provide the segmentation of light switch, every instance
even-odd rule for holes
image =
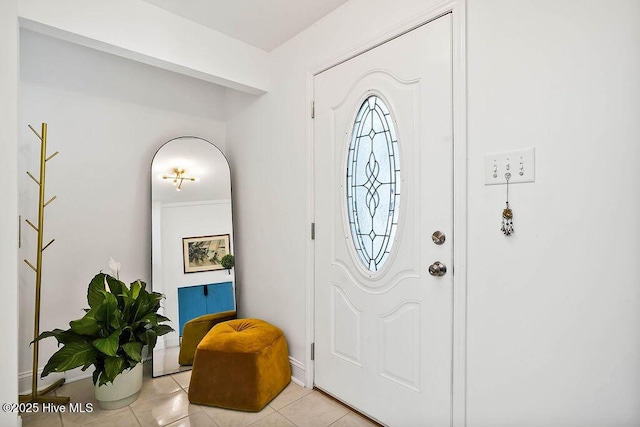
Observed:
[[[522,183],[535,181],[535,147],[516,150],[485,154],[485,166],[484,170],[485,180],[485,185],[506,184],[505,174],[510,173],[509,183]]]

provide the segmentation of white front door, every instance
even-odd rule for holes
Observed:
[[[448,14],[317,75],[314,79],[315,109],[315,285],[315,386],[383,423],[393,426],[449,426],[451,417],[453,225],[452,51],[451,18]],[[443,243],[437,245],[431,235],[438,230],[446,237]]]

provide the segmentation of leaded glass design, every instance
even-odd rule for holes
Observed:
[[[348,156],[346,176],[346,190],[348,219],[354,248],[365,268],[373,272],[380,270],[387,259],[392,248],[398,222],[398,209],[400,198],[400,169],[398,151],[398,142],[393,120],[388,108],[380,97],[372,95],[363,102],[357,114],[352,130]]]

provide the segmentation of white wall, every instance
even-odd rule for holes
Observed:
[[[3,339],[5,344],[0,347],[0,362],[3,366],[0,370],[0,402],[5,403],[17,402],[18,385],[17,378],[17,348],[11,344],[17,341],[17,319],[18,315],[17,300],[17,249],[18,238],[16,225],[18,208],[17,157],[18,45],[17,0],[0,1],[0,170],[4,171],[2,203],[0,210],[0,272],[2,279],[2,298],[0,298],[0,322],[3,326]],[[17,413],[3,411],[0,415],[0,426],[16,426],[18,421]]]
[[[19,211],[23,218],[37,219],[37,188],[24,171],[38,172],[39,146],[27,123],[39,129],[41,122],[48,122],[49,153],[59,150],[60,154],[47,163],[47,198],[57,195],[57,199],[45,209],[45,242],[55,238],[55,242],[44,252],[41,330],[67,327],[69,320],[81,317],[86,306],[86,286],[93,276],[106,267],[110,255],[122,263],[121,278],[128,282],[138,279],[150,282],[150,164],[155,151],[166,141],[181,135],[198,135],[223,148],[225,141],[224,106],[224,89],[212,84],[23,30],[20,51],[21,60],[19,122]],[[20,316],[18,346],[20,357],[21,390],[27,383],[31,362],[28,344],[32,339],[34,273],[21,261],[19,273]],[[36,235],[29,226],[23,225],[20,258],[35,259]],[[41,345],[40,368],[44,365],[55,349],[55,340],[47,339]]]
[[[594,1],[554,1],[470,0],[468,4],[469,194],[468,299],[468,426],[603,426],[640,425],[640,223],[637,218],[640,205],[640,144],[640,3],[636,0]],[[516,234],[507,239],[498,232],[505,187],[482,185],[482,157],[485,152],[536,146],[536,183],[513,185],[510,190]]]
[[[640,224],[637,220],[640,147],[640,2],[628,0],[582,2],[578,0],[552,1],[468,0],[468,323],[468,426],[527,425],[640,425]],[[284,329],[293,359],[305,362],[306,281],[310,274],[305,261],[309,232],[307,175],[308,171],[306,71],[429,7],[429,2],[406,0],[396,2],[353,0],[272,53],[272,84],[270,92],[235,115],[227,124],[227,138],[234,182],[240,314],[265,318]],[[483,153],[536,146],[536,183],[515,185],[510,189],[516,234],[508,239],[499,233],[500,217],[505,195],[503,186],[483,186]],[[306,365],[300,364],[293,374],[302,380]]]

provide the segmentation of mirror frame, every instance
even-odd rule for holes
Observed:
[[[173,138],[161,144],[155,152],[151,160],[149,174],[150,178],[150,182],[149,186],[150,190],[151,212],[150,218],[151,232],[150,258],[151,266],[151,290],[155,290],[154,283],[154,273],[155,273],[153,253],[154,243],[154,216],[153,212],[154,204],[153,194],[154,190],[154,182],[156,178],[154,175],[154,163],[161,150],[169,144],[182,140],[189,140],[196,139],[211,145],[212,149],[217,150],[226,164],[229,175],[229,203],[231,223],[229,241],[229,253],[235,254],[235,228],[233,200],[233,189],[230,164],[224,152],[216,145],[210,141],[201,137],[189,135],[186,135]],[[177,360],[178,355],[176,353],[176,368],[165,370],[159,369],[156,371],[155,366],[154,353],[165,350],[156,348],[148,355],[151,359],[151,372],[153,378],[191,370],[192,365],[178,365]],[[232,291],[234,308],[237,313],[237,274],[234,266],[230,280],[232,284]],[[171,319],[171,325],[176,328],[180,345],[176,349],[180,348],[182,338],[179,330],[179,318]],[[165,310],[167,297],[165,289],[162,289],[161,293],[165,296],[165,301],[163,301],[162,312],[166,314]],[[184,272],[185,275],[192,276],[192,274]]]

